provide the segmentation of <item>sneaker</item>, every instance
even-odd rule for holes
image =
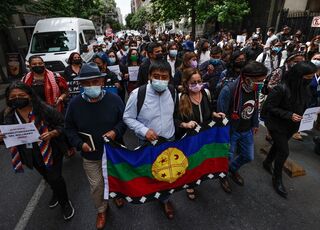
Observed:
[[[74,215],[75,210],[74,209],[70,200],[69,200],[62,209],[64,219],[67,220],[71,219]]]
[[[51,208],[51,209],[56,207],[58,204],[59,203],[57,197],[53,194],[51,199],[49,203],[49,208]]]

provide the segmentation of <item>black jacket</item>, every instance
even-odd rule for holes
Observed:
[[[141,86],[148,83],[148,79],[149,69],[151,63],[150,59],[147,59],[145,62],[140,65],[138,75],[138,86]]]
[[[300,122],[292,122],[291,118],[294,112],[295,113],[302,116],[308,104],[308,91],[306,90],[304,102],[300,103],[293,102],[290,100],[291,94],[290,89],[283,82],[274,88],[268,96],[263,106],[261,113],[261,117],[265,119],[265,124],[268,129],[284,133],[289,132],[297,132],[299,128]]]
[[[50,144],[52,148],[52,155],[53,159],[67,152],[68,148],[66,137],[64,131],[64,120],[62,114],[48,105],[41,102],[40,107],[37,111],[36,116],[36,123],[42,119],[50,131],[56,129],[60,134],[59,136],[55,137],[50,140]],[[17,146],[23,164],[30,168],[33,168],[33,158],[40,162],[38,163],[43,165],[43,161],[40,155],[40,151],[37,143],[33,143],[33,149],[27,149],[25,145],[21,145]],[[15,124],[19,124],[19,123],[15,115],[15,111],[9,108],[7,108],[1,115],[1,124],[8,125]]]

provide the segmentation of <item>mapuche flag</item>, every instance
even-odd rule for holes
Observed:
[[[130,150],[125,147],[110,141],[104,145],[103,167],[103,171],[105,182],[105,199],[120,197],[125,198],[128,202],[137,203],[143,203],[157,199],[162,196],[166,196],[176,191],[187,188],[191,186],[200,185],[202,181],[225,176],[228,171],[229,137],[229,126],[208,126],[189,133],[181,139],[173,142],[161,142],[154,145],[148,145],[134,150]]]

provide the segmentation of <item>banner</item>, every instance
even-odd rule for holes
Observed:
[[[144,146],[132,151],[123,146],[110,141],[105,144],[103,160],[103,171],[105,182],[105,199],[120,197],[125,198],[128,202],[137,203],[143,203],[159,199],[180,190],[193,186],[200,185],[202,181],[215,178],[225,177],[228,170],[229,140],[229,126],[217,126],[209,127],[202,127],[192,131],[179,140],[171,142],[160,142],[155,145],[151,145]]]

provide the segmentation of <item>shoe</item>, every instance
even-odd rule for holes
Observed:
[[[233,181],[237,184],[241,186],[245,185],[244,184],[244,180],[240,175],[238,172],[230,172],[230,176]]]
[[[191,200],[195,200],[196,198],[195,189],[186,189],[186,193],[188,198]]]
[[[75,210],[74,209],[70,200],[62,207],[63,216],[65,220],[70,220],[74,215]]]
[[[51,208],[51,209],[56,207],[58,204],[59,203],[57,197],[53,194],[51,199],[49,203],[49,208]]]
[[[232,190],[228,180],[225,176],[224,178],[221,178],[219,179],[220,183],[221,186],[224,191],[225,192],[229,194],[233,191]]]
[[[100,230],[100,229],[104,229],[106,222],[106,212],[101,212],[103,213],[98,213],[96,223],[96,228]]]
[[[171,202],[169,201],[168,201],[164,203],[163,204],[164,211],[168,219],[173,219],[174,217],[174,208]]]
[[[296,133],[294,133],[292,137],[294,139],[299,141],[303,141],[303,139],[300,133],[298,132]]]
[[[278,194],[284,198],[287,198],[288,193],[287,193],[286,189],[283,184],[282,182],[282,178],[281,177],[277,177],[273,176],[272,178],[273,186],[275,190]]]
[[[272,175],[273,174],[273,170],[272,163],[268,163],[265,159],[265,161],[263,161],[263,168]]]
[[[114,202],[118,208],[122,208],[124,206],[125,202],[126,201],[122,198],[116,198],[115,197]]]

